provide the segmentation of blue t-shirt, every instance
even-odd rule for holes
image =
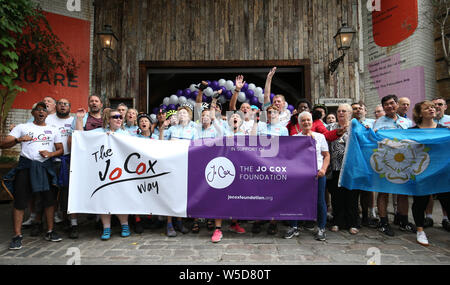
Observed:
[[[212,125],[211,124],[209,128],[205,129],[200,125],[198,125],[197,128],[199,131],[199,138],[217,138],[222,137],[224,136],[224,132],[221,126],[217,126]],[[220,129],[218,131],[217,127],[218,128]]]
[[[410,127],[411,121],[399,116],[397,116],[397,120],[395,120],[386,116],[383,116],[376,120],[373,126],[373,129],[376,130],[398,129],[407,129]]]
[[[284,136],[289,136],[289,132],[288,132],[287,128],[280,123],[273,124],[261,123],[261,121],[258,125],[258,129],[257,134],[260,135],[265,135]]]
[[[108,128],[95,128],[97,129],[93,129],[88,132],[103,132],[105,133],[110,132],[112,131]],[[129,132],[120,128],[113,132],[116,133],[127,135],[130,135]]]
[[[442,118],[440,120],[436,120],[435,118],[435,122],[437,122],[437,123],[442,125],[446,127],[450,127],[450,116],[444,114]]]
[[[168,139],[184,139],[191,140],[198,139],[199,135],[196,127],[195,124],[188,124],[188,125],[184,127],[180,125],[173,126],[164,132],[164,137],[166,137],[166,132],[167,134]]]
[[[138,126],[130,126],[124,125],[125,130],[129,132],[131,136],[132,135],[137,135],[138,133],[138,128],[139,130]]]

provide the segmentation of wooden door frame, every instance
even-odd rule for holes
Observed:
[[[252,67],[256,68],[267,67],[269,72],[271,67],[277,66],[278,67],[302,67],[304,71],[304,90],[305,98],[311,102],[311,65],[309,59],[298,59],[294,60],[224,60],[202,61],[139,61],[139,91],[136,102],[136,108],[140,111],[149,112],[147,99],[148,87],[148,79],[147,74],[148,69],[167,68],[240,68]]]

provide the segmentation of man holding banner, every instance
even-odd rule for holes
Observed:
[[[448,170],[450,166],[450,157],[448,145],[450,141],[450,130],[445,128],[412,130],[394,129],[382,130],[383,126],[376,123],[374,127],[379,129],[376,133],[371,129],[367,129],[354,119],[351,126],[351,133],[348,146],[352,151],[346,153],[344,160],[344,169],[341,173],[339,184],[349,189],[358,189],[379,192],[378,201],[379,212],[382,219],[380,223],[379,230],[392,236],[394,234],[387,221],[386,204],[386,198],[389,193],[409,196],[424,196],[441,193],[449,193],[450,175]],[[386,105],[395,105],[391,96],[388,100],[383,100],[383,105],[387,114],[391,112],[393,108]],[[393,124],[399,123],[392,119]]]
[[[381,103],[384,109],[385,115],[376,121],[373,127],[374,131],[394,129],[406,129],[410,127],[410,122],[397,114],[398,104],[398,99],[396,95],[390,94],[382,98]],[[393,236],[394,234],[388,222],[387,212],[387,208],[389,195],[386,193],[378,193],[377,203],[380,219],[380,223],[378,227],[378,230],[389,236]],[[400,229],[415,232],[412,224],[408,222],[408,196],[398,196],[400,221]]]

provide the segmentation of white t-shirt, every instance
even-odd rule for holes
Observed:
[[[74,121],[74,117],[70,116],[70,117],[66,119],[63,119],[59,118],[56,114],[52,114],[47,116],[46,120],[46,124],[55,128],[58,129],[59,133],[60,133],[64,149],[64,155],[70,154],[70,150],[68,147],[67,142],[73,131],[72,128],[72,122]]]
[[[39,153],[39,151],[46,150],[50,152],[54,152],[54,143],[62,143],[62,140],[59,131],[55,128],[48,125],[44,126],[39,126],[32,123],[27,123],[23,124],[19,124],[8,134],[16,138],[19,138],[26,135],[32,137],[32,141],[22,142],[21,145],[21,155],[31,160],[43,162],[49,158],[42,157]]]
[[[241,126],[241,128],[244,132],[245,134],[249,135],[251,132],[253,127],[254,121],[254,120],[245,121],[245,119]]]
[[[326,151],[328,152],[329,150],[327,142],[325,137],[323,134],[315,132],[312,132],[312,135],[316,142],[316,146],[317,166],[319,171],[322,168],[323,164],[323,157],[321,153],[322,152]],[[293,135],[296,136],[307,136],[300,132],[300,133]]]

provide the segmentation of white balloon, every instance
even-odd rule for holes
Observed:
[[[178,104],[181,104],[179,105],[186,103],[187,102],[187,98],[183,96],[179,96],[181,97],[178,97]]]
[[[289,105],[287,101],[286,100],[284,107],[285,111],[287,109],[288,105]]]
[[[195,106],[195,101],[192,99],[188,99],[187,102],[189,104],[192,106]]]
[[[169,97],[165,97],[163,100],[163,104],[167,106],[170,104],[170,100]]]
[[[256,87],[254,91],[254,93],[256,96],[260,96],[258,95],[263,94],[263,91],[261,87]]]
[[[222,104],[226,103],[227,101],[226,97],[223,95],[222,95],[218,98],[218,102]]]
[[[191,92],[197,91],[198,90],[195,86],[195,84],[191,84],[189,88]]]
[[[152,114],[150,115],[151,123],[156,123],[157,121],[157,119],[156,114]]]
[[[237,100],[240,102],[245,102],[246,98],[246,96],[244,92],[239,92]]]
[[[233,81],[229,80],[227,80],[225,84],[226,89],[228,90],[232,90],[234,87],[234,85]]]
[[[258,97],[258,99],[259,103],[263,104],[264,102],[264,94],[260,94]]]
[[[204,91],[203,93],[208,97],[211,97],[212,96],[214,92],[212,88],[211,87],[207,87]]]
[[[171,95],[169,99],[169,104],[174,104],[174,105],[178,104],[178,97],[175,95]]]
[[[226,82],[226,80],[225,79],[221,79],[217,82],[219,82],[219,86],[224,86]]]
[[[255,90],[256,86],[255,84],[251,83],[248,85],[248,89],[251,90]]]

